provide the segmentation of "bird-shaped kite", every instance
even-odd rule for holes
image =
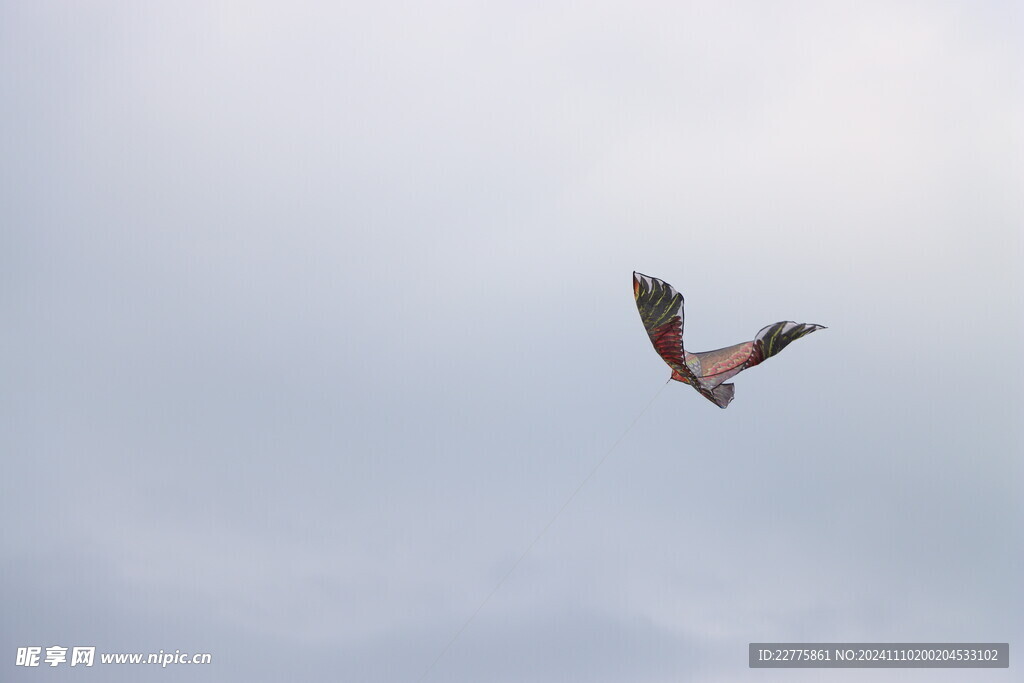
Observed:
[[[688,384],[721,408],[726,408],[734,397],[734,385],[723,382],[777,354],[793,341],[825,327],[820,325],[787,321],[775,323],[760,330],[754,340],[710,352],[692,353],[684,350],[682,339],[684,314],[683,310],[684,298],[671,285],[659,279],[634,272],[633,281],[635,299],[643,323],[655,349],[672,370],[671,379]]]

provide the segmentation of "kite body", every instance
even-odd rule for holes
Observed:
[[[692,353],[684,349],[683,342],[684,299],[672,286],[662,280],[634,272],[633,277],[634,294],[641,318],[655,349],[672,370],[671,379],[688,384],[706,398],[722,408],[726,408],[734,396],[734,385],[723,383],[746,369],[752,367],[777,354],[793,341],[825,327],[820,325],[787,321],[775,323],[760,330],[754,340],[709,352]]]

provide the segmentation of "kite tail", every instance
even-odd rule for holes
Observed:
[[[727,407],[734,397],[735,388],[733,384],[721,384],[713,389],[711,392],[711,398],[716,405],[723,409]]]

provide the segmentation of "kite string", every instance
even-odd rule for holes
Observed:
[[[462,625],[419,677],[416,683],[422,683],[438,663],[498,591],[518,566],[553,525],[576,496],[595,474],[657,399],[671,380],[671,378],[665,382],[593,467],[588,474],[569,496],[553,516],[502,576],[494,587]]]

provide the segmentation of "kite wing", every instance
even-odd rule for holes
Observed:
[[[819,329],[825,329],[821,325],[783,321],[766,327],[759,331],[754,340],[710,352],[686,354],[686,363],[706,388],[713,388],[747,368],[754,367],[770,357],[776,355],[792,342]]]
[[[759,331],[754,341],[756,361],[747,366],[755,365],[777,354],[794,341],[820,329],[827,329],[821,325],[806,323],[798,323],[791,321],[783,321],[768,326]]]
[[[684,356],[682,340],[684,314],[683,310],[684,300],[681,294],[670,285],[662,280],[634,272],[634,293],[638,310],[645,328],[655,349],[665,362],[674,370],[684,365]]]

